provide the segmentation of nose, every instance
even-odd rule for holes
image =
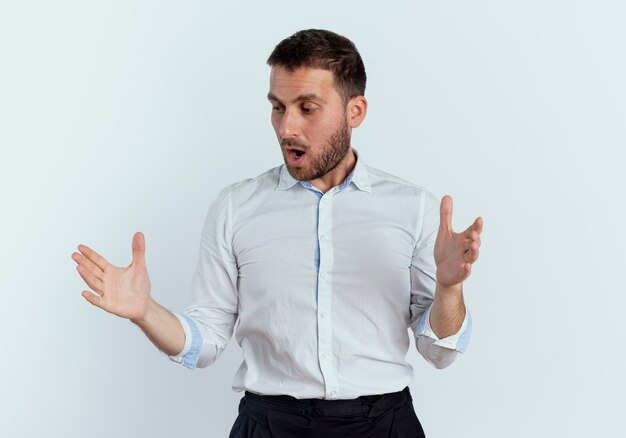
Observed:
[[[283,114],[282,118],[279,125],[278,134],[281,138],[285,139],[290,138],[297,138],[300,133],[299,121],[297,116],[293,111],[286,110]]]

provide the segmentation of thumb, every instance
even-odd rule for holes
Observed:
[[[89,291],[83,291],[81,295],[90,303],[95,306],[102,308],[103,304],[104,304],[103,299],[102,297],[93,293]]]
[[[477,217],[473,223],[465,230],[465,233],[470,233],[473,231],[475,231],[480,235],[482,231],[483,225],[483,221],[482,217]]]
[[[132,249],[133,259],[132,263],[141,266],[145,266],[145,239],[143,233],[140,232],[136,232],[133,237],[132,244]]]
[[[441,199],[440,210],[440,225],[439,227],[440,231],[452,232],[452,213],[453,209],[451,196],[446,195]]]

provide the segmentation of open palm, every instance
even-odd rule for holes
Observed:
[[[480,235],[483,224],[482,218],[477,218],[471,226],[461,233],[454,232],[452,228],[452,198],[447,195],[442,198],[440,209],[440,225],[435,244],[434,255],[437,268],[437,282],[444,286],[452,286],[462,283],[470,274],[472,265],[478,258],[480,243]]]
[[[142,233],[138,232],[133,236],[132,245],[133,261],[128,267],[118,267],[111,264],[95,251],[84,245],[77,246],[80,253],[73,253],[72,258],[77,264],[77,270],[85,282],[96,294],[89,291],[83,291],[82,296],[92,304],[118,316],[130,319],[138,319],[144,317],[149,303],[151,287],[145,261],[145,240]]]

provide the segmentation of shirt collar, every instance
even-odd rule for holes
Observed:
[[[367,170],[363,160],[357,150],[353,148],[354,153],[357,159],[354,169],[352,171],[347,177],[339,186],[342,190],[348,186],[352,181],[359,190],[366,192],[371,192],[371,187]],[[281,167],[279,181],[276,190],[286,190],[292,187],[300,181],[292,177],[289,173],[284,163]]]

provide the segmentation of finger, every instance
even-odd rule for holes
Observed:
[[[483,221],[482,217],[478,217],[474,222],[471,227],[473,231],[476,231],[479,235],[482,231],[483,227]]]
[[[465,277],[463,278],[467,279],[471,273],[472,264],[470,263],[466,263],[464,267]]]
[[[468,263],[473,264],[478,258],[479,252],[479,248],[478,246],[475,242],[471,244],[469,248],[464,255],[464,261]]]
[[[452,203],[452,199],[449,195],[445,195],[441,200],[440,209],[440,229],[443,229],[447,231],[452,231],[452,214],[453,208]]]
[[[480,247],[481,241],[479,233],[475,231],[471,231],[473,232],[470,235],[470,243],[477,243],[478,247]]]
[[[482,231],[483,223],[482,218],[478,217],[463,233],[466,237],[469,237],[472,233],[476,233],[476,235],[479,235]]]
[[[90,303],[95,306],[102,308],[103,308],[104,304],[104,300],[103,298],[88,291],[83,291],[81,295]]]
[[[92,273],[95,277],[101,280],[103,279],[103,271],[92,262],[84,256],[82,254],[74,252],[72,255],[72,258],[77,264],[82,266]]]
[[[81,265],[77,265],[77,270],[82,278],[86,282],[88,286],[101,296],[103,295],[103,282],[94,275],[91,272]]]
[[[461,234],[462,238],[463,238],[462,241],[465,242],[465,246],[466,250],[469,246],[469,245],[475,242],[477,242],[479,247],[481,243],[481,241],[479,233],[472,229],[473,225],[472,225]]]
[[[91,261],[103,271],[110,265],[106,259],[90,248],[84,245],[78,245],[78,250],[86,257]]]
[[[477,241],[479,240],[479,236],[476,232],[471,230],[468,228],[462,233],[457,234],[457,236],[462,244],[461,245],[461,246],[465,252],[466,251],[472,243]]]
[[[471,271],[471,263],[465,263],[459,267],[458,274],[458,282],[462,282],[466,280],[469,275]]]
[[[132,264],[135,264],[139,266],[145,266],[145,238],[142,232],[136,232],[133,237],[132,242],[132,249],[133,257]]]

